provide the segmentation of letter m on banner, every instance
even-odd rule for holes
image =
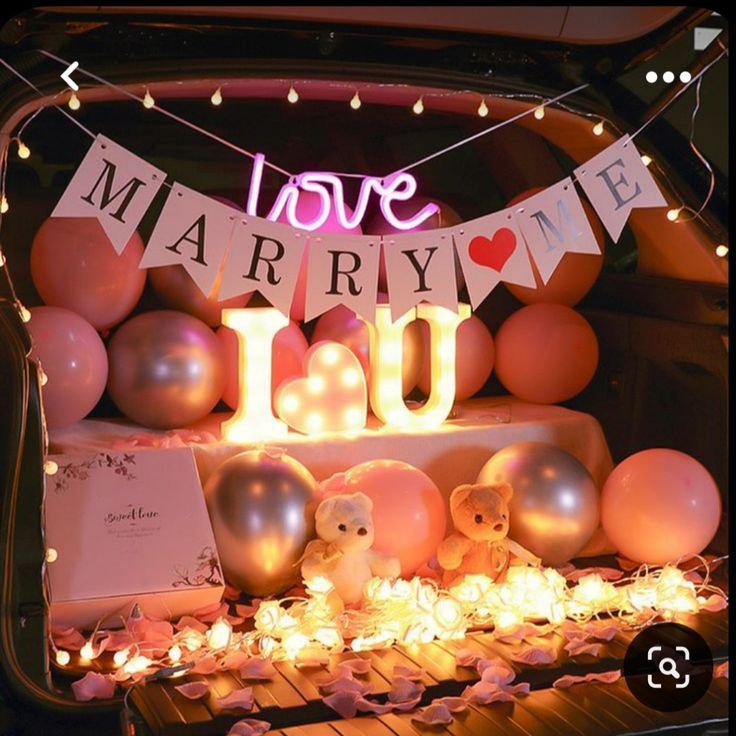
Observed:
[[[91,217],[97,219],[119,255],[122,251],[139,224],[167,174],[105,137],[98,135],[53,211],[52,217]]]

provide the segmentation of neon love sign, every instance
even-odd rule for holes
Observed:
[[[397,230],[410,230],[418,226],[439,211],[439,207],[432,203],[426,205],[408,219],[401,219],[393,211],[392,202],[410,200],[416,192],[417,182],[411,174],[404,172],[385,179],[379,177],[367,176],[362,179],[360,190],[352,215],[349,215],[345,204],[343,184],[337,175],[326,172],[304,172],[294,177],[281,188],[266,219],[274,222],[285,212],[287,220],[294,227],[309,231],[316,231],[325,224],[334,205],[334,213],[341,226],[350,231],[362,222],[372,191],[378,195],[381,211],[386,221]],[[255,155],[246,208],[248,214],[255,217],[260,192],[265,156],[260,153]],[[320,197],[320,206],[317,216],[305,222],[298,219],[296,208],[301,191],[313,192]]]

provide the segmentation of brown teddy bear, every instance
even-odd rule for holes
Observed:
[[[444,540],[438,548],[437,559],[444,571],[442,582],[444,586],[448,587],[460,581],[465,574],[482,574],[498,582],[502,581],[510,564],[517,562],[513,557],[525,563],[539,565],[541,561],[521,546],[507,538],[509,527],[509,502],[513,495],[513,488],[507,483],[491,485],[476,485],[464,484],[454,489],[450,497],[450,506],[455,532]]]

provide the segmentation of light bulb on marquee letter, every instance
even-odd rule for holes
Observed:
[[[272,343],[277,332],[288,325],[290,319],[275,308],[252,308],[248,309],[222,309],[222,324],[230,328],[237,334],[239,355],[239,400],[237,410],[232,417],[221,425],[223,438],[229,441],[240,442],[256,441],[287,436],[288,426],[273,416],[271,405],[271,385]]]
[[[449,416],[455,397],[456,334],[459,324],[471,316],[470,305],[460,304],[458,313],[436,305],[420,304],[392,323],[389,304],[377,305],[375,325],[369,324],[371,373],[370,392],[371,407],[376,416],[388,425],[410,429],[430,429],[438,426]],[[428,322],[430,330],[430,342],[431,390],[423,407],[417,410],[409,410],[403,401],[402,384],[403,333],[406,326],[418,317]]]

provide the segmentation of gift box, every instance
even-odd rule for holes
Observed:
[[[48,478],[45,517],[51,621],[54,626],[94,627],[99,622],[106,626],[118,626],[136,602],[148,617],[172,618],[219,601],[225,586],[195,461],[190,448],[49,456],[58,469]]]

